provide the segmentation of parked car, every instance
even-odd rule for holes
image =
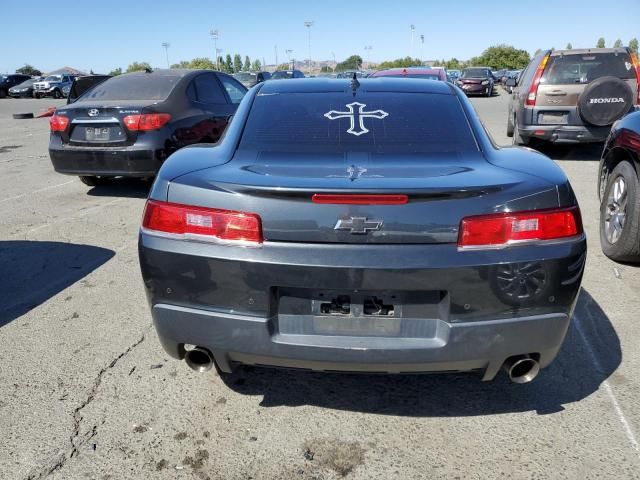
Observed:
[[[409,68],[395,68],[377,71],[371,74],[370,78],[388,77],[401,78],[418,78],[444,81],[448,81],[447,74],[445,69],[414,67]]]
[[[495,83],[501,83],[503,78],[506,74],[507,73],[507,69],[499,69],[501,70],[492,71],[492,74],[495,80]]]
[[[515,145],[526,145],[534,141],[561,143],[603,142],[607,138],[612,124],[638,104],[640,71],[637,58],[627,47],[619,48],[556,50],[543,51],[535,57],[521,74],[517,83],[510,78],[506,85],[514,88],[508,111],[507,124],[507,135],[512,137]]]
[[[5,98],[9,95],[9,91],[11,88],[20,84],[31,78],[29,75],[15,74],[0,74],[0,98]]]
[[[94,74],[85,76],[77,77],[74,81],[68,88],[66,87],[66,92],[62,91],[66,99],[67,97],[67,104],[75,102],[79,97],[92,88],[112,77],[109,75],[104,75]]]
[[[79,176],[85,184],[93,186],[117,176],[142,177],[153,177],[168,156],[183,146],[199,143],[217,142],[247,89],[231,76],[216,72],[200,70],[157,70],[149,73],[143,72],[115,76],[97,85],[68,105],[59,108],[50,120],[51,129],[49,154],[55,170],[60,173]]]
[[[450,70],[447,71],[447,72],[451,78],[455,81],[456,80],[460,77],[461,73],[460,70],[454,69]]]
[[[245,87],[250,88],[254,86],[259,83],[263,82],[271,78],[271,73],[264,71],[262,72],[240,72],[233,74],[233,77],[245,86]]]
[[[323,371],[408,372],[475,372],[490,381],[504,367],[514,382],[528,382],[555,357],[563,341],[578,294],[586,256],[586,242],[575,195],[563,171],[550,158],[529,149],[495,147],[466,96],[445,82],[392,79],[341,80],[311,79],[292,89],[289,81],[266,81],[248,92],[220,143],[202,148],[187,147],[173,154],[160,170],[146,205],[138,244],[141,270],[159,340],[170,356],[185,359],[191,368],[201,372],[216,366],[224,375],[239,364],[291,367]]]
[[[606,142],[599,165],[598,190],[600,202],[600,240],[603,253],[613,260],[623,262],[640,262],[640,183],[639,179],[640,155],[640,111],[635,111],[614,123]]]
[[[275,80],[278,79],[290,79],[305,78],[304,73],[298,70],[280,70],[275,72],[271,75],[271,79]]]
[[[354,74],[356,75],[356,78],[365,78],[371,75],[371,73],[367,71],[359,70],[349,70],[345,71],[339,72],[336,74],[336,78],[347,78],[352,79]]]
[[[461,74],[456,83],[467,95],[483,95],[490,97],[493,95],[495,79],[488,67],[470,67],[464,69]]]
[[[70,86],[75,78],[75,76],[67,74],[62,74],[60,75],[49,75],[44,80],[33,83],[33,93],[34,97],[39,98],[50,96],[57,98],[63,98],[63,94],[62,91],[65,86]]]
[[[511,70],[506,72],[501,81],[502,88],[509,94],[513,93],[513,86],[506,85],[509,79],[514,79],[513,83],[517,83],[520,74],[521,74],[522,70]]]
[[[39,80],[39,76],[35,78],[30,78],[8,89],[8,95],[14,98],[29,97],[30,99],[33,95],[33,84]]]

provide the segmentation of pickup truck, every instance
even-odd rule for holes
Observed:
[[[49,75],[42,81],[34,83],[33,88],[33,96],[36,98],[41,98],[47,96],[52,96],[55,98],[63,98],[63,88],[68,85],[70,86],[73,82],[75,78],[74,76],[66,74],[60,75]]]

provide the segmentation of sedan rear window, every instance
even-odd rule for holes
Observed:
[[[625,53],[608,52],[610,53],[592,53],[571,55],[551,56],[548,61],[540,81],[541,84],[555,85],[588,83],[603,76],[613,76],[622,79],[636,79],[635,70],[629,55]]]
[[[469,152],[478,150],[474,137],[458,99],[455,95],[418,93],[376,92],[353,97],[350,93],[287,93],[260,95],[256,97],[247,121],[239,148],[248,150],[320,153],[337,153],[345,151],[357,151],[378,153]]]
[[[100,100],[116,101],[129,100],[145,100],[162,101],[166,99],[174,87],[182,77],[174,75],[144,74],[139,74],[123,75],[111,78],[92,89],[80,98],[77,102],[84,102]]]

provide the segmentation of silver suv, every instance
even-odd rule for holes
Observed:
[[[514,145],[527,145],[537,140],[541,141],[563,143],[602,142],[606,140],[612,124],[638,105],[640,68],[635,54],[625,47],[619,48],[604,48],[543,51],[536,56],[517,79],[508,79],[505,86],[513,88],[507,120],[507,135],[513,137]]]

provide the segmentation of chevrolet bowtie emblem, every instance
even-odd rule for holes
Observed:
[[[348,219],[339,219],[334,228],[336,230],[343,230],[348,231],[352,234],[367,234],[369,231],[380,230],[383,224],[382,220],[369,220],[365,217],[352,217]]]

